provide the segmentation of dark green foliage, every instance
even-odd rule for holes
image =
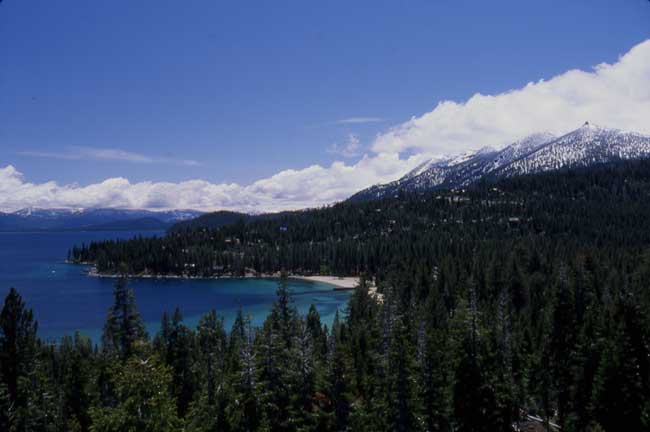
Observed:
[[[207,227],[212,228],[218,228],[222,226],[234,224],[240,221],[244,222],[255,217],[244,213],[242,213],[227,211],[218,211],[216,212],[208,213],[189,220],[178,222],[171,227],[170,231],[179,231],[196,228],[203,228]]]
[[[95,388],[92,375],[94,356],[93,348],[90,340],[76,332],[74,338],[64,337],[59,348],[58,356],[61,397],[63,423],[71,429],[76,429],[84,431],[88,430],[90,426],[90,419],[89,410],[95,401]]]
[[[22,298],[15,289],[11,288],[5,299],[0,315],[0,403],[4,408],[0,416],[0,424],[3,430],[35,430],[40,427],[45,427],[48,421],[47,417],[50,406],[39,406],[39,398],[43,396],[47,397],[46,391],[43,387],[43,380],[38,367],[38,342],[36,338],[37,323],[33,319],[32,310],[26,309]]]
[[[161,327],[161,334],[159,338],[159,354],[172,369],[172,392],[175,397],[179,416],[183,417],[187,411],[189,406],[198,387],[198,379],[192,366],[196,361],[195,357],[198,351],[195,346],[196,338],[193,332],[182,323],[182,316],[180,310],[176,309],[172,318],[171,322],[163,320]],[[214,402],[214,392],[212,388],[212,402]]]
[[[345,344],[346,340],[346,330],[339,320],[338,311],[333,323],[328,345],[328,356],[326,364],[326,374],[323,395],[323,413],[321,421],[321,429],[338,431],[347,429],[349,425],[350,412],[352,408],[351,403],[351,380],[352,374],[350,369],[349,360],[346,350]]]
[[[145,329],[135,303],[135,297],[133,291],[127,287],[127,283],[125,278],[119,278],[115,284],[114,293],[114,304],[109,311],[102,336],[102,341],[103,347],[107,352],[116,354],[124,360],[130,356],[133,352],[134,347],[137,342],[143,340],[147,337]]]
[[[102,408],[94,407],[90,410],[92,421],[91,431],[96,432],[131,431],[154,432],[174,432],[179,430],[182,424],[181,420],[176,416],[176,410],[173,397],[169,394],[168,389],[171,382],[171,374],[168,367],[161,364],[156,356],[142,357],[134,354],[124,364],[117,367],[113,373],[114,384],[117,394],[117,405],[113,407]]]
[[[417,386],[414,380],[415,374],[415,351],[411,335],[408,328],[408,323],[405,317],[399,317],[395,322],[391,331],[388,358],[388,368],[390,372],[387,377],[386,396],[387,402],[386,425],[390,430],[403,432],[420,430],[422,426],[418,415],[421,411],[419,401],[416,390]]]
[[[34,321],[31,310],[26,310],[23,300],[13,287],[6,296],[0,316],[0,373],[10,401],[16,401],[19,395],[18,384],[21,377],[28,376],[34,366],[36,345],[36,333],[37,325]]]
[[[223,430],[228,423],[225,410],[227,404],[225,387],[226,379],[225,374],[226,370],[225,357],[227,345],[227,340],[222,318],[218,318],[215,311],[211,311],[200,319],[196,334],[197,344],[197,362],[195,367],[198,371],[198,388],[195,394],[195,400],[188,415],[188,425],[190,430],[204,431]]]

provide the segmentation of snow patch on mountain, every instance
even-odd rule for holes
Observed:
[[[454,188],[465,187],[485,177],[507,177],[541,172],[569,167],[579,167],[619,160],[641,159],[650,157],[650,137],[639,133],[600,127],[587,122],[583,126],[574,131],[559,137],[549,133],[539,133],[528,136],[498,150],[487,147],[476,151],[466,152],[456,156],[447,156],[430,160],[422,164],[398,180],[384,185],[377,185],[360,192],[351,199],[379,198],[396,194],[401,191],[419,191],[440,188]]]

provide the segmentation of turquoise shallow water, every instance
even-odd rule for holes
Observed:
[[[58,232],[54,233],[0,233],[0,293],[3,299],[10,287],[15,287],[19,291],[39,322],[39,336],[48,339],[55,339],[78,330],[98,341],[108,309],[112,303],[113,279],[88,277],[83,273],[84,267],[64,263],[67,251],[72,245],[102,239],[127,238],[141,233],[127,232]],[[255,325],[261,325],[274,300],[277,280],[265,279],[182,280],[178,279],[157,280],[148,279],[134,279],[129,282],[135,293],[139,310],[151,336],[157,331],[163,311],[173,312],[177,305],[183,314],[185,323],[194,327],[201,315],[214,308],[224,319],[228,330],[240,305],[247,314],[251,315]],[[305,314],[313,302],[325,323],[331,325],[336,309],[345,309],[350,291],[334,291],[330,285],[305,281],[291,280],[289,284],[296,306],[301,313]],[[141,235],[160,235],[164,234],[148,232]]]

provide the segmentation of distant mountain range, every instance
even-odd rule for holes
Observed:
[[[97,209],[49,209],[28,208],[9,213],[0,213],[0,232],[29,231],[99,231],[162,230],[167,229],[177,222],[192,219],[202,214],[202,212],[191,210],[154,211],[140,210],[112,209],[107,208]]]
[[[592,165],[620,160],[629,160],[650,158],[650,137],[637,133],[599,127],[587,122],[580,128],[560,137],[556,137],[548,133],[535,134],[511,144],[500,150],[485,148],[452,157],[444,157],[433,159],[422,164],[398,180],[386,184],[373,186],[352,196],[351,200],[375,199],[393,195],[402,192],[463,188],[482,179],[492,179],[537,173],[565,168],[587,167]]]

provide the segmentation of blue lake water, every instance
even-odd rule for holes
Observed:
[[[64,334],[71,334],[77,330],[89,335],[95,342],[99,340],[108,309],[111,305],[114,279],[89,277],[83,273],[84,267],[65,263],[66,251],[73,245],[104,239],[129,238],[137,234],[148,235],[163,235],[163,232],[54,232],[50,233],[0,233],[0,294],[3,300],[10,287],[15,287],[23,297],[28,307],[33,309],[35,317],[39,323],[39,336],[46,339],[57,339]],[[166,311],[172,313],[178,305],[183,314],[185,324],[195,327],[201,315],[214,308],[223,318],[228,330],[240,305],[246,314],[251,315],[255,325],[261,325],[275,298],[277,280],[265,279],[181,280],[133,279],[128,283],[135,293],[138,308],[152,337],[157,331],[162,313]],[[337,309],[343,310],[350,295],[349,291],[336,291],[328,284],[292,280],[288,282],[293,294],[294,302],[300,313],[305,314],[311,304],[315,305],[324,323],[330,325]]]

